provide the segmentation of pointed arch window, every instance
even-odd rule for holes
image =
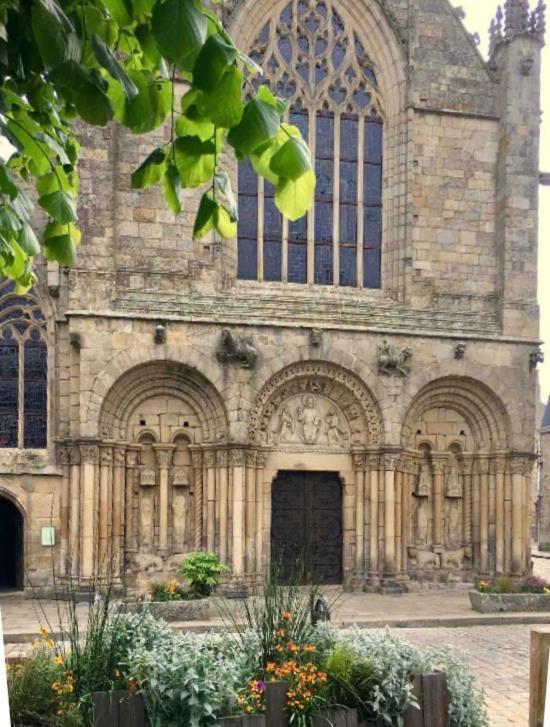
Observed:
[[[31,291],[25,295],[17,294],[12,281],[4,280],[0,285],[0,448],[47,448],[47,353],[45,319],[35,294]]]
[[[317,184],[314,207],[307,216],[295,222],[283,220],[274,203],[275,190],[269,182],[257,178],[248,160],[239,165],[239,226],[237,275],[239,279],[375,288],[381,285],[382,199],[382,162],[383,120],[377,80],[373,65],[355,31],[348,27],[330,0],[292,0],[263,26],[249,54],[265,71],[261,82],[267,82],[275,93],[289,100],[288,122],[300,128],[314,155]]]

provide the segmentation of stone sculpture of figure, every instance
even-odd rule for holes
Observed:
[[[446,468],[445,487],[445,496],[448,498],[462,498],[463,494],[460,467],[459,461],[456,452],[450,450],[448,461]]]
[[[459,548],[462,544],[461,531],[460,533],[461,525],[459,502],[460,502],[458,498],[452,498],[447,500],[445,523],[445,543],[447,548],[452,549]]]
[[[328,445],[337,445],[341,446],[345,441],[346,429],[341,426],[340,422],[340,418],[337,412],[334,408],[330,408],[325,417],[325,431],[327,435]]]
[[[430,496],[432,489],[432,472],[428,454],[425,452],[419,470],[415,493],[416,497],[423,498]]]
[[[274,431],[276,442],[286,442],[290,441],[294,433],[295,427],[294,417],[288,405],[283,405],[279,412],[277,425]]]
[[[147,548],[151,548],[153,545],[153,503],[150,496],[145,496],[141,498],[140,505],[140,538],[142,547]]]
[[[321,424],[321,419],[318,412],[316,398],[310,394],[306,394],[303,399],[303,405],[298,411],[298,421],[302,426],[303,439],[306,444],[316,444]]]
[[[172,509],[173,523],[172,527],[173,537],[173,548],[176,553],[181,553],[185,551],[186,517],[187,519],[187,498],[183,488],[175,488],[172,504]]]
[[[427,546],[429,538],[429,503],[427,497],[417,497],[416,500],[417,503],[415,513],[414,532],[415,530],[415,544],[419,546]]]
[[[411,367],[412,349],[408,347],[403,348],[399,350],[390,345],[388,341],[384,340],[382,344],[379,348],[378,369],[379,373],[390,376],[408,377]]]

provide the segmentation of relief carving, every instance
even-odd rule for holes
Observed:
[[[144,466],[139,466],[139,482],[141,486],[147,487],[156,485],[156,469],[152,467]]]
[[[344,415],[335,404],[325,397],[312,394],[306,394],[302,396],[293,396],[281,404],[279,411],[272,417],[275,422],[268,439],[268,443],[316,446],[323,446],[333,448],[347,448],[350,444],[350,434],[348,425]]]
[[[241,368],[250,369],[254,369],[257,362],[258,354],[252,343],[251,339],[234,335],[229,329],[223,329],[220,338],[216,352],[216,357],[220,364],[224,365],[229,364],[238,364]]]
[[[189,472],[188,473],[189,468],[186,466],[175,466],[172,471],[172,485],[175,487],[184,487],[190,485]]]
[[[148,549],[153,546],[153,532],[154,528],[153,517],[153,502],[151,497],[148,495],[141,498],[140,505],[140,541],[142,546]]]
[[[463,493],[462,476],[459,461],[457,455],[454,451],[450,451],[446,467],[445,468],[445,497],[450,498],[463,498]]]
[[[172,516],[173,520],[172,535],[172,543],[174,552],[180,553],[185,551],[185,543],[187,526],[188,512],[188,492],[182,488],[175,491],[172,503]]]
[[[382,375],[405,377],[409,375],[411,367],[412,349],[408,347],[398,349],[390,345],[388,341],[384,340],[382,345],[379,347],[378,370]]]

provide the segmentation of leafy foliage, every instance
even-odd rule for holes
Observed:
[[[210,595],[215,587],[220,583],[223,574],[228,571],[228,567],[221,562],[216,554],[201,552],[195,552],[186,557],[179,569],[181,574],[189,584],[192,594],[197,597]]]
[[[228,144],[238,160],[250,158],[258,172],[276,186],[276,205],[292,221],[304,214],[313,202],[315,180],[309,150],[296,128],[280,122],[287,105],[254,79],[261,71],[254,62],[238,50],[213,9],[195,0],[31,0],[4,0],[0,6],[0,132],[4,139],[0,151],[0,273],[13,278],[23,290],[33,284],[32,264],[41,247],[31,228],[30,215],[33,206],[25,189],[31,181],[36,185],[38,203],[47,217],[42,242],[44,256],[65,266],[73,264],[80,239],[76,210],[79,148],[74,123],[77,117],[97,127],[115,121],[137,134],[147,133],[169,120],[170,140],[149,155],[131,177],[132,188],[142,189],[159,183],[169,209],[176,215],[182,210],[181,193],[184,188],[205,187],[194,228],[194,236],[201,237],[214,230],[224,239],[236,235],[237,213],[228,173],[220,165]],[[179,104],[177,88],[179,80],[189,85]]]

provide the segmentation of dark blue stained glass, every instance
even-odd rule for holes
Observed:
[[[307,110],[292,109],[289,114],[289,123],[295,126],[299,129],[301,133],[303,138],[307,141],[309,136],[308,117],[309,119]]]
[[[239,279],[246,280],[257,280],[257,239],[252,239],[238,238],[238,264],[237,275]]]
[[[334,123],[334,118],[332,114],[324,113],[319,113],[316,118],[316,156],[319,158],[333,158]]]
[[[333,235],[333,207],[332,202],[328,203],[324,202],[317,202],[315,206],[315,245],[330,244],[332,245]]]
[[[356,116],[346,115],[342,115],[340,122],[340,159],[347,161],[356,161],[358,156],[358,120]]]
[[[279,51],[282,57],[285,61],[290,62],[292,57],[292,42],[288,36],[283,36],[285,37],[280,37],[278,43]]]
[[[307,243],[289,242],[288,245],[288,259],[287,280],[291,283],[307,283]]]
[[[340,276],[339,284],[342,286],[349,286],[353,287],[357,286],[357,244],[351,245],[340,242],[339,251],[339,259],[340,267],[339,278]]]
[[[364,164],[364,204],[369,205],[381,205],[381,166],[372,164]]]
[[[18,446],[18,401],[19,379],[19,345],[10,332],[6,331],[0,338],[0,447],[10,447],[14,448]]]
[[[364,144],[365,148],[364,155],[365,162],[368,162],[376,164],[381,164],[382,160],[382,153],[383,127],[381,122],[377,120],[375,121],[367,120],[365,124],[365,140]]]
[[[322,245],[316,244],[314,251],[314,282],[317,284],[324,284],[329,285],[333,284],[333,249],[332,245]]]
[[[381,288],[381,250],[365,248],[363,251],[363,268],[364,286],[367,288]]]
[[[45,448],[47,444],[47,347],[35,331],[29,340],[25,341],[24,350],[24,448]]]
[[[239,194],[239,215],[238,232],[240,237],[251,239],[257,239],[257,197]]]
[[[340,238],[340,243],[357,244],[357,205],[341,204],[340,207],[340,218],[339,222]]]
[[[357,162],[340,161],[340,200],[347,203],[356,204],[357,202],[357,186],[358,182],[357,175]]]
[[[282,280],[282,245],[281,240],[264,240],[263,250],[264,258],[264,280],[271,282],[277,282]]]
[[[333,198],[333,186],[334,182],[333,175],[334,164],[332,159],[317,159],[316,162],[316,170],[315,168],[317,178],[316,193],[316,199],[319,200],[331,201]]]
[[[264,203],[264,239],[281,239],[282,231],[282,218],[281,214],[275,205],[274,200],[272,196],[265,196]]]
[[[381,207],[364,208],[364,228],[363,232],[364,236],[364,246],[366,247],[379,249],[381,247],[382,229],[382,222]]]
[[[238,169],[238,185],[239,193],[249,194],[253,195],[257,193],[258,181],[258,177],[251,164],[250,161],[247,160],[240,163]]]

